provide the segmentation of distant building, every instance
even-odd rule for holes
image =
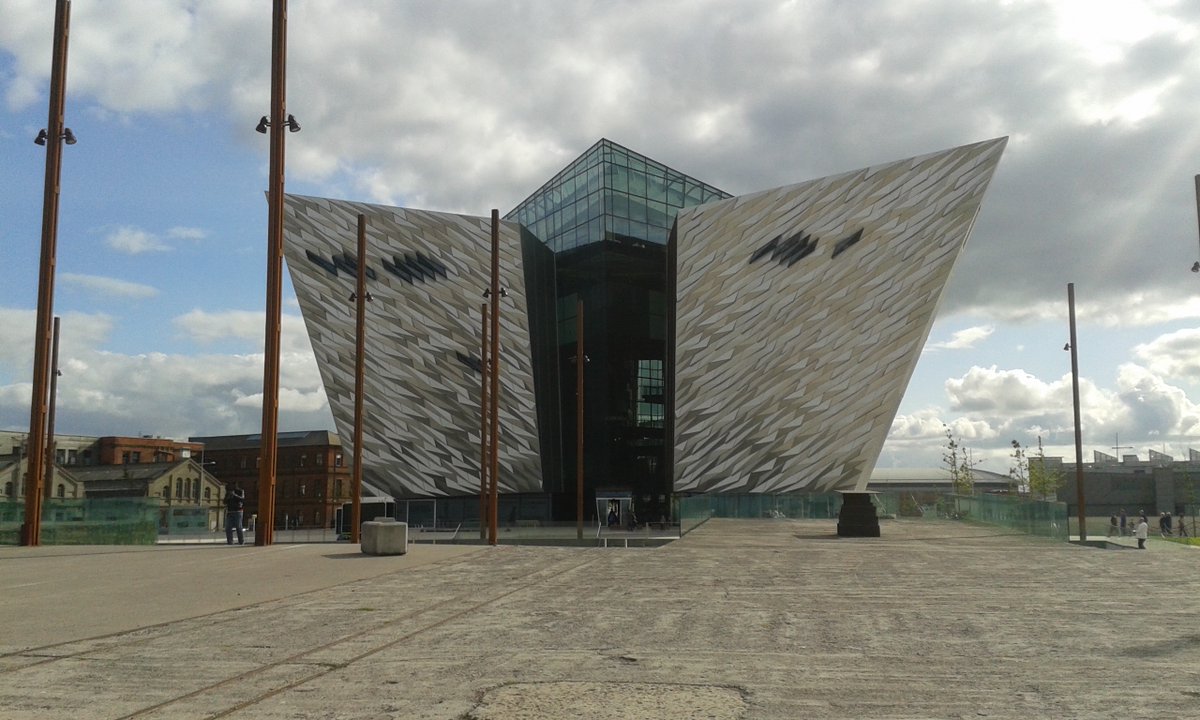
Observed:
[[[1200,452],[1189,448],[1187,460],[1177,460],[1161,452],[1150,450],[1146,461],[1135,454],[1124,455],[1120,458],[1099,451],[1093,452],[1093,462],[1083,464],[1084,498],[1086,513],[1092,517],[1119,513],[1123,508],[1130,517],[1144,510],[1152,519],[1166,511],[1178,516],[1189,506],[1200,504]],[[1061,472],[1064,481],[1057,494],[1058,500],[1067,503],[1070,516],[1077,514],[1078,500],[1075,463],[1065,463],[1061,457],[1046,457],[1047,468]]]
[[[178,524],[172,516],[184,514],[190,518],[201,515],[203,529],[214,530],[223,528],[223,490],[220,482],[190,458],[172,462],[102,465],[75,468],[72,473],[84,486],[87,499],[158,498],[160,508],[159,528],[161,532]]]
[[[92,436],[56,434],[53,439],[57,464],[70,467],[96,464],[98,460],[97,437]],[[15,458],[24,456],[28,440],[28,433],[21,431],[0,431],[0,458]]]
[[[4,489],[0,500],[16,501],[24,499],[24,482],[27,478],[28,468],[27,458],[0,458],[0,488]],[[85,497],[84,484],[69,471],[56,465],[54,469],[53,479],[49,489],[50,497],[64,499],[81,499]]]
[[[867,486],[867,490],[879,492],[897,492],[944,493],[953,491],[953,480],[948,470],[944,467],[920,468],[877,468],[872,471]],[[1010,492],[1014,486],[1014,480],[1008,475],[976,468],[972,470],[973,491],[985,493]]]
[[[351,472],[338,435],[328,431],[279,432],[277,443],[275,515],[280,526],[316,528],[333,528],[336,509],[351,499]],[[258,513],[259,468],[261,461],[261,434],[191,437],[189,442],[202,446],[206,469],[227,486],[236,483],[246,492],[246,517]]]
[[[98,465],[109,465],[151,463],[173,463],[184,459],[193,458],[199,461],[203,447],[200,443],[181,442],[165,438],[148,436],[133,437],[106,436],[98,438],[96,444]]]
[[[141,437],[64,435],[56,434],[53,439],[56,464],[67,467],[151,463],[169,463],[193,457],[199,458],[203,445],[147,435]],[[0,457],[24,455],[28,437],[28,432],[0,431]]]

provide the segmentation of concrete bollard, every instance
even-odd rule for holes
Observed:
[[[398,522],[391,518],[380,518],[373,521],[364,522],[361,527],[361,549],[364,554],[379,555],[402,555],[407,553],[407,523]]]

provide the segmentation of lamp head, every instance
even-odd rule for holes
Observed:
[[[1200,273],[1200,261],[1196,261],[1191,268],[1192,273]]]
[[[48,137],[48,133],[45,129],[41,129],[34,140],[35,144],[42,146],[46,145]]]
[[[76,144],[77,140],[75,136],[70,128],[65,128],[63,133],[63,137],[65,144],[70,145]]]
[[[298,122],[293,115],[289,114],[285,123],[288,128],[290,132],[297,132],[301,130],[301,128]]]
[[[266,116],[262,116],[260,120],[255,129],[258,133],[265,134],[267,133],[267,128],[270,127],[270,122]]]

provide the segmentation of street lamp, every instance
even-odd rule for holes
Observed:
[[[49,356],[51,352],[51,323],[53,308],[60,179],[63,142],[74,144],[76,136],[68,129],[64,129],[65,95],[70,0],[57,0],[56,5],[47,128],[34,140],[38,144],[47,147],[37,305],[30,418],[28,465],[25,493],[24,521],[20,541],[25,546],[40,546],[42,500],[47,442],[46,434],[48,385],[50,381]]]
[[[270,127],[270,159],[269,163],[267,283],[264,354],[263,400],[261,437],[262,459],[259,476],[259,519],[256,524],[255,545],[272,545],[275,516],[275,492],[277,459],[283,255],[283,225],[285,142],[284,127],[293,133],[301,129],[294,117],[286,114],[285,104],[286,84],[286,40],[287,0],[274,0],[272,19],[271,115],[261,118],[255,130],[263,134]]]
[[[499,437],[499,397],[500,347],[499,341],[500,297],[508,293],[500,287],[499,270],[499,254],[500,222],[498,208],[491,211],[491,280],[487,295],[491,301],[490,350],[489,354],[490,366],[487,371],[490,384],[489,392],[490,410],[490,459],[489,480],[490,484],[489,529],[488,543],[495,546],[498,541],[498,509]]]
[[[1085,497],[1084,485],[1081,432],[1080,392],[1079,392],[1074,287],[1073,283],[1068,283],[1069,324],[1070,334],[1070,341],[1065,349],[1069,349],[1071,356],[1074,422],[1076,459],[1076,479],[1079,529],[1081,543],[1087,541],[1086,526]]]
[[[356,303],[355,399],[354,414],[354,436],[353,440],[354,456],[352,486],[352,508],[350,534],[350,543],[360,543],[362,470],[363,462],[363,414],[364,392],[365,342],[365,303],[374,299],[366,291],[367,264],[366,257],[366,216],[360,213],[357,217],[357,227],[356,290],[349,298]]]

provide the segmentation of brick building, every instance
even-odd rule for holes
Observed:
[[[299,431],[278,433],[277,449],[275,515],[279,527],[333,528],[336,509],[351,499],[351,471],[338,435],[329,431]],[[202,448],[206,470],[225,484],[236,483],[246,492],[246,517],[258,513],[259,468],[261,460],[261,434],[246,435],[191,437],[188,441]]]
[[[182,442],[153,436],[128,437],[106,436],[98,438],[96,445],[97,465],[112,465],[154,463],[174,463],[191,457],[199,462],[203,445],[198,443]]]

